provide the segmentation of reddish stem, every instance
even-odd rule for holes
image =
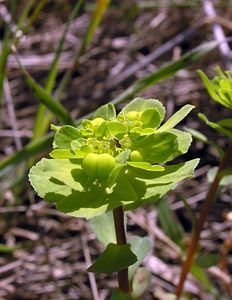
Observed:
[[[206,220],[211,206],[215,198],[216,194],[220,181],[223,176],[222,171],[226,169],[231,158],[232,154],[232,142],[231,142],[227,150],[225,155],[220,164],[216,176],[214,180],[210,186],[208,191],[206,197],[200,216],[195,229],[192,233],[192,237],[191,240],[186,259],[183,264],[180,277],[179,282],[177,286],[176,293],[177,299],[179,299],[180,295],[181,295],[186,278],[190,270],[194,256],[196,252],[201,232],[203,229],[204,224]]]
[[[113,212],[115,228],[116,237],[117,243],[118,245],[122,245],[127,244],[125,229],[124,224],[124,216],[123,207],[121,206],[119,207],[114,209]],[[128,276],[128,268],[118,271],[118,279],[119,289],[125,293],[130,293],[131,289],[130,288]]]

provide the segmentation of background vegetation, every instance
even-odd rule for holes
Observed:
[[[32,0],[20,1],[0,1],[1,46],[0,61],[0,199],[0,253],[0,299],[107,299],[111,288],[116,286],[116,280],[101,275],[96,277],[86,274],[86,268],[98,255],[102,247],[85,220],[67,217],[34,195],[27,178],[29,167],[51,149],[52,135],[49,124],[72,124],[101,105],[113,100],[119,109],[135,96],[158,99],[167,107],[167,117],[187,103],[194,104],[196,108],[181,125],[199,131],[204,135],[195,139],[186,159],[201,158],[195,178],[184,182],[160,204],[146,206],[128,214],[128,231],[142,236],[149,236],[155,245],[143,264],[151,273],[151,281],[143,299],[172,299],[181,269],[181,244],[188,248],[191,231],[200,213],[208,187],[207,172],[220,162],[220,151],[224,151],[229,140],[209,128],[196,116],[199,111],[215,121],[231,116],[231,112],[211,100],[195,70],[201,69],[211,78],[214,74],[214,68],[218,65],[225,69],[231,69],[231,39],[221,43],[231,33],[232,27],[231,19],[232,9],[228,1],[110,1],[105,0],[93,1]],[[198,262],[185,283],[186,299],[231,299],[231,225],[231,187],[228,181],[211,209],[207,222],[201,236],[201,249]]]

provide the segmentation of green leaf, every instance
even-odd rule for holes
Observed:
[[[219,97],[220,95],[221,102],[224,106],[230,109],[232,109],[232,88],[230,89],[223,88],[219,88],[218,91]]]
[[[83,192],[76,191],[72,191],[67,197],[61,196],[56,205],[59,210],[72,216],[83,217],[88,219],[104,213],[107,211],[107,194],[104,188],[97,188],[87,191],[81,191]],[[51,195],[52,197],[58,199],[59,194],[56,193]]]
[[[196,166],[198,165],[199,161],[199,159],[194,159],[183,163],[164,166],[164,171],[160,172],[151,172],[140,169],[129,168],[128,171],[128,176],[135,178],[145,179],[146,183],[150,184],[165,184],[182,180],[183,179],[190,177],[194,175],[193,171]]]
[[[231,130],[226,129],[221,126],[217,123],[209,121],[207,117],[204,114],[200,113],[198,115],[200,119],[206,123],[206,124],[220,133],[226,136],[227,136],[232,139],[232,134]]]
[[[30,182],[40,197],[48,201],[56,202],[57,209],[72,216],[90,218],[104,213],[126,203],[133,203],[137,197],[130,183],[125,175],[117,177],[116,183],[112,189],[106,187],[107,180],[99,184],[94,183],[93,179],[89,178],[83,170],[81,164],[82,160],[78,159],[43,159],[32,168],[31,169],[29,175]]]
[[[198,279],[208,291],[212,293],[213,291],[213,286],[212,286],[210,281],[207,275],[203,269],[199,266],[196,264],[192,264],[191,268],[191,272],[194,276],[194,277]]]
[[[222,177],[220,181],[219,186],[222,187],[228,186],[232,184],[232,170],[230,169],[225,169],[221,174]],[[207,173],[207,178],[209,183],[212,183],[214,180],[218,171],[218,167],[212,167]]]
[[[176,135],[177,139],[177,147],[176,152],[174,149],[172,155],[170,156],[170,160],[172,160],[177,157],[187,152],[190,146],[192,141],[192,137],[190,133],[182,131],[176,129],[172,129],[168,132],[170,132]]]
[[[220,66],[216,66],[214,69],[217,75],[223,78],[227,78],[226,77]],[[224,72],[226,73],[229,71]]]
[[[0,244],[0,253],[12,253],[19,249],[21,247],[19,246],[9,246],[2,244]]]
[[[225,127],[232,128],[232,118],[225,118],[227,119],[222,119],[222,120],[217,122],[217,124],[223,127]]]
[[[73,159],[82,158],[86,155],[91,152],[91,150],[90,148],[88,152],[88,149],[83,150],[79,150],[61,149],[56,149],[49,153],[50,157],[54,158],[55,159]]]
[[[232,109],[232,88],[230,82],[230,80],[224,76],[224,74],[220,70],[220,74],[213,79],[212,83],[208,78],[203,72],[199,70],[198,73],[202,80],[208,92],[212,98],[214,100],[227,108]]]
[[[152,244],[149,238],[147,237],[143,237],[143,238],[136,236],[129,238],[128,242],[131,246],[131,249],[133,253],[137,256],[137,262],[129,267],[129,279],[131,280],[140,264],[141,264],[148,253],[152,248]]]
[[[158,219],[160,223],[162,228],[167,235],[168,236],[176,243],[180,245],[182,240],[184,236],[184,232],[182,227],[175,217],[174,216],[166,199],[161,199],[155,203],[156,208],[158,213]]]
[[[50,154],[49,152],[49,156],[52,158],[59,159],[63,159],[78,158],[74,156],[76,155],[75,154],[74,151],[73,151],[69,149],[57,149],[53,150]]]
[[[118,271],[126,268],[133,264],[137,261],[136,255],[131,251],[130,246],[129,244],[123,245],[119,245],[111,243],[106,247],[106,248],[102,254],[96,261],[95,263],[88,268],[88,272],[103,273],[111,274]]]
[[[93,126],[95,133],[96,137],[100,137],[107,136],[107,127],[105,122],[103,122],[103,123],[95,127],[95,129]],[[96,118],[95,120],[97,120]]]
[[[133,167],[136,168],[142,169],[148,171],[156,171],[154,172],[163,171],[164,169],[164,167],[157,165],[151,165],[150,163],[144,162],[128,162],[128,165]]]
[[[80,161],[76,159],[77,160],[59,159],[46,159],[44,158],[32,167],[29,173],[29,178],[32,185],[40,197],[44,198],[49,201],[58,201],[66,197],[71,195],[72,190],[79,191],[83,191],[84,189],[80,182],[76,181],[77,177],[80,181],[84,181],[84,176],[81,171]],[[54,194],[57,193],[57,196]],[[79,175],[79,177],[76,176]]]
[[[195,106],[191,105],[188,104],[183,107],[177,112],[168,119],[165,124],[162,125],[158,130],[158,132],[165,131],[169,130],[173,128],[181,121],[185,118],[194,107]]]
[[[108,178],[108,181],[107,182],[109,187],[113,186],[115,183],[117,179],[121,172],[122,172],[123,168],[125,168],[125,164],[117,163],[115,168],[113,169]]]
[[[109,103],[107,104],[106,104],[102,106],[96,110],[93,116],[95,118],[103,118],[105,120],[115,120],[116,118],[116,113],[114,105],[110,103]]]
[[[131,129],[130,133],[136,133],[138,137],[140,134],[140,136],[145,135],[149,135],[153,133],[155,133],[155,129],[151,128],[143,128],[139,127],[135,127]]]
[[[130,150],[126,150],[122,152],[115,157],[115,161],[119,163],[124,164],[128,161],[131,151]]]
[[[137,138],[134,142],[132,151],[133,150],[135,150],[140,152],[143,158],[143,161],[149,162],[153,164],[154,163],[163,163],[169,161],[173,155],[173,151],[174,153],[176,151],[178,146],[177,141],[177,137],[176,135],[169,132],[162,132],[160,133],[156,133],[145,136],[141,136]]]
[[[212,99],[221,104],[223,104],[220,98],[217,94],[216,92],[213,84],[209,79],[205,73],[200,70],[197,71],[198,74],[202,80],[208,92],[212,98]]]
[[[143,123],[143,127],[148,128],[154,128],[154,129],[158,127],[162,121],[164,119],[161,116],[161,115],[157,108],[150,108],[143,111],[140,118]]]
[[[81,137],[81,135],[78,129],[74,127],[69,125],[64,125],[66,126],[62,126],[60,129],[59,128],[55,134],[53,145],[54,148],[67,149],[71,149],[71,145],[72,141],[77,139]]]
[[[122,113],[123,114],[125,114],[129,112],[134,111],[143,113],[145,110],[150,109],[154,109],[159,113],[159,117],[160,123],[163,119],[165,114],[165,109],[161,102],[156,99],[150,99],[136,98],[133,100],[128,104],[124,107],[119,115]]]
[[[199,159],[195,159],[183,163],[170,166],[164,166],[165,170],[161,172],[151,172],[140,169],[128,168],[127,176],[133,189],[137,196],[137,200],[132,203],[124,204],[124,210],[134,209],[138,207],[144,203],[151,203],[156,201],[164,196],[167,192],[171,190],[175,187],[177,183],[184,179],[192,177],[194,174],[194,170],[199,162]]]
[[[94,207],[80,208],[75,210],[75,209],[71,212],[66,212],[66,214],[72,217],[79,218],[85,218],[88,220],[95,217],[95,216],[99,216],[103,214],[108,211],[107,207],[109,206],[105,203],[106,204],[103,204],[98,207]]]
[[[113,292],[111,296],[108,300],[134,300],[134,298],[130,295],[128,293],[124,293],[120,290],[119,289],[115,289],[114,291],[113,289]]]
[[[79,139],[72,140],[71,143],[71,149],[73,150],[77,149],[81,149],[83,147],[90,147],[88,148],[92,149],[90,146],[86,145],[86,139],[84,138],[77,138]]]
[[[143,295],[147,288],[150,283],[151,275],[151,273],[147,270],[144,268],[138,268],[133,278],[132,285],[132,296],[136,298],[137,299],[141,299],[142,294]]]
[[[111,121],[107,123],[107,128],[110,134],[111,135],[118,138],[122,137],[127,131],[127,127],[121,123],[115,121]]]
[[[197,256],[196,261],[197,265],[204,269],[209,268],[218,264],[220,260],[220,255],[213,253],[208,253],[210,254],[201,255],[203,254],[198,254],[198,258]]]
[[[90,220],[90,225],[91,223],[92,228],[98,239],[105,247],[110,243],[116,243],[115,228],[114,226],[113,215],[112,211],[110,211],[102,215],[98,216],[95,217]],[[107,231],[106,229],[107,227]]]
[[[110,199],[109,201],[111,202],[112,201],[120,203],[118,206],[121,204],[122,205],[126,203],[132,203],[137,200],[137,195],[129,179],[125,174],[119,174],[121,175],[117,177],[115,186],[113,188],[113,193],[109,195]]]

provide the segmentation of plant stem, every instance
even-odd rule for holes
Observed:
[[[178,300],[182,292],[185,281],[188,273],[191,267],[194,256],[196,252],[200,236],[202,230],[212,204],[215,198],[218,187],[221,180],[223,176],[223,172],[227,167],[230,160],[232,156],[232,142],[231,142],[220,164],[216,175],[213,181],[208,190],[206,197],[198,222],[197,222],[195,230],[193,230],[191,240],[186,259],[183,264],[180,277],[179,282],[177,286],[176,293],[177,298]]]
[[[127,243],[125,230],[124,223],[124,216],[123,207],[122,206],[115,208],[113,211],[114,220],[116,237],[117,243],[119,245],[123,245]],[[128,268],[118,271],[118,279],[119,289],[125,293],[130,293],[131,289],[130,288],[128,276]]]

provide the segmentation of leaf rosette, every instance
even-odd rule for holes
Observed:
[[[53,145],[54,149],[50,154],[50,159],[44,158],[31,168],[29,175],[30,181],[39,196],[48,201],[55,202],[58,209],[72,216],[90,218],[120,206],[125,210],[137,208],[144,203],[154,202],[176,186],[178,182],[193,175],[194,170],[198,163],[197,159],[178,164],[166,165],[164,164],[187,152],[192,140],[190,133],[173,128],[193,109],[193,105],[186,105],[182,108],[163,124],[165,109],[159,101],[154,99],[148,99],[136,98],[123,108],[117,116],[113,104],[107,104],[99,108],[95,113],[92,120],[84,119],[77,128],[67,125],[61,127],[51,126],[56,131]]]

